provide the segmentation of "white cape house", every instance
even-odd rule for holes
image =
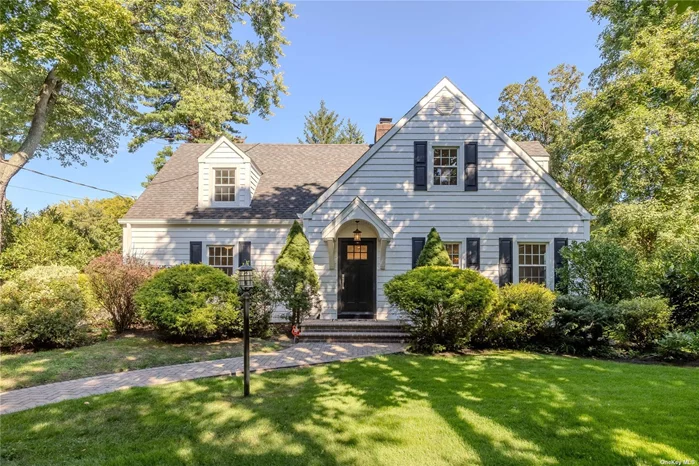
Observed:
[[[589,240],[591,215],[548,174],[548,154],[538,142],[515,142],[446,77],[395,123],[383,118],[377,126],[375,145],[235,144],[224,137],[212,144],[182,144],[122,220],[124,253],[138,256],[160,266],[204,262],[232,274],[238,266],[249,261],[257,270],[272,269],[293,221],[300,221],[309,240],[314,263],[321,282],[321,319],[397,319],[401,315],[386,302],[382,286],[391,278],[412,268],[432,227],[437,228],[456,267],[475,269],[499,285],[527,280],[554,288],[560,248],[572,241]]]

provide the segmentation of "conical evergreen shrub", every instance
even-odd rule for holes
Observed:
[[[310,244],[303,231],[302,227],[298,222],[294,222],[289,232],[285,245],[275,263],[274,284],[280,300],[291,312],[289,317],[292,324],[297,325],[305,318],[318,303],[318,294],[320,286],[318,276],[315,270],[310,251]]]
[[[426,243],[417,261],[417,267],[428,266],[452,266],[452,262],[437,230],[433,227],[430,231],[427,237]]]

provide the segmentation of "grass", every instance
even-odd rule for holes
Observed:
[[[38,385],[92,376],[160,366],[241,356],[243,352],[242,341],[238,339],[196,344],[177,344],[162,342],[151,334],[143,333],[132,333],[91,345],[72,349],[60,349],[30,353],[9,353],[0,355],[0,391],[4,391]],[[272,351],[280,348],[280,342],[261,340],[252,340],[251,351]]]
[[[215,378],[126,391],[60,403],[1,417],[0,460],[4,465],[133,465],[396,465],[657,465],[664,461],[699,461],[699,405],[697,401],[698,369],[609,362],[515,352],[494,352],[467,356],[437,357],[395,355],[308,368],[258,374],[252,376],[252,398],[241,398],[241,378]]]

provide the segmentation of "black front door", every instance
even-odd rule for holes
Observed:
[[[356,242],[351,239],[339,239],[339,272],[338,281],[339,295],[338,318],[349,319],[375,319],[376,271],[376,239],[369,239]]]

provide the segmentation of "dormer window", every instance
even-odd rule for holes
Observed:
[[[236,169],[232,168],[214,168],[214,202],[233,202],[236,200],[235,193],[235,177]]]

